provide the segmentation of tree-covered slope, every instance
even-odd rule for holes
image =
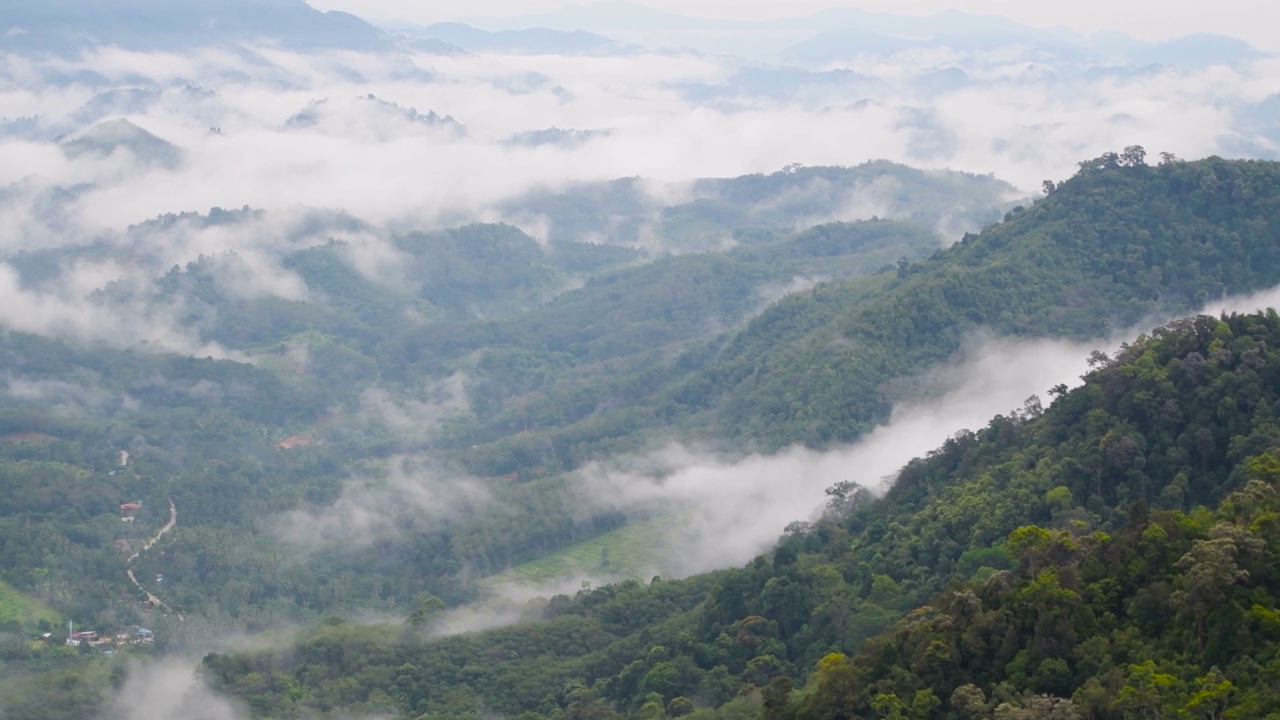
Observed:
[[[771,284],[783,287],[798,278],[840,279],[870,274],[903,256],[921,257],[937,247],[938,239],[925,228],[892,220],[821,225],[770,242],[718,252],[661,257],[649,263],[601,271],[585,279],[584,284],[518,316],[479,322],[438,323],[400,333],[383,350],[388,371],[404,376],[421,364],[425,371],[487,346],[545,347],[565,352],[584,360],[605,359],[710,334],[719,329],[732,328],[773,299],[761,291]],[[441,253],[446,259],[433,273],[449,274],[459,252]],[[494,272],[507,285],[520,286],[522,272]],[[495,271],[485,263],[474,262],[469,272]],[[531,251],[525,264],[541,261],[541,253]],[[507,231],[534,242],[508,226]]]
[[[509,203],[506,210],[514,215],[540,216],[549,220],[551,242],[592,240],[618,244],[639,244],[677,252],[704,251],[722,246],[728,241],[750,244],[780,237],[812,225],[877,217],[908,221],[943,232],[982,226],[999,219],[999,209],[1018,193],[1014,187],[991,176],[921,170],[885,161],[872,161],[853,167],[790,167],[778,172],[727,178],[710,178],[669,186],[635,177],[533,193]]]
[[[1269,288],[1280,281],[1280,163],[1210,159],[1192,163],[1170,159],[1151,167],[1135,147],[1123,157],[1108,155],[1083,163],[1079,173],[1027,208],[1014,208],[1003,221],[917,262],[901,262],[887,273],[824,284],[781,298],[737,330],[706,338],[673,357],[655,359],[620,374],[593,394],[552,391],[516,408],[510,431],[483,436],[496,442],[465,453],[469,466],[508,473],[521,464],[572,467],[597,454],[640,448],[648,437],[675,429],[681,436],[770,452],[799,442],[816,448],[854,439],[888,418],[891,408],[918,377],[954,358],[976,339],[987,336],[1103,338],[1139,323],[1196,311],[1208,299]],[[425,358],[447,343],[423,343]],[[733,252],[748,257],[759,247],[740,247]]]
[[[550,622],[461,637],[425,641],[413,629],[338,627],[308,632],[291,648],[207,657],[203,672],[218,688],[247,702],[262,717],[300,717],[315,712],[378,711],[400,717],[468,717],[491,712],[534,717],[996,718],[1271,717],[1280,707],[1275,610],[1280,594],[1280,554],[1273,525],[1280,512],[1280,352],[1280,316],[1273,313],[1182,321],[1126,346],[1114,360],[1101,358],[1078,390],[1058,389],[1048,410],[1031,405],[976,432],[962,432],[936,451],[909,464],[884,499],[873,502],[854,488],[840,487],[824,520],[790,532],[773,553],[744,568],[674,582],[628,583],[553,599],[540,611]]]
[[[937,248],[937,238],[925,228],[894,221],[825,224],[776,240],[726,251],[660,258],[650,263],[597,272],[581,286],[523,314],[489,320],[436,322],[403,331],[377,349],[383,378],[410,385],[417,379],[464,371],[471,379],[469,391],[471,422],[450,440],[460,449],[513,436],[532,438],[539,446],[555,445],[552,452],[480,446],[466,461],[478,474],[499,475],[537,466],[567,468],[608,450],[594,442],[657,426],[671,417],[648,401],[697,364],[675,362],[689,347],[732,332],[777,297],[802,283],[869,275],[903,257],[922,257]]]
[[[1194,311],[1210,298],[1265,289],[1280,281],[1280,164],[1212,159],[1196,162],[1165,162],[1158,166],[1124,164],[1107,157],[1084,164],[1082,171],[1026,210],[1015,209],[1004,221],[922,262],[901,267],[886,287],[868,293],[856,282],[816,289],[811,295],[786,298],[757,317],[701,374],[702,406],[713,408],[724,435],[752,439],[768,450],[798,441],[816,445],[852,439],[887,417],[892,403],[883,386],[894,378],[915,374],[954,355],[979,327],[1000,335],[1093,338],[1131,327],[1145,319]]]
[[[143,254],[111,248],[112,239],[79,250],[139,258],[130,282],[112,283],[90,299],[109,307],[166,306],[200,342],[214,337],[257,363],[187,359],[140,346],[127,351],[9,332],[2,339],[6,392],[0,397],[1,580],[76,622],[111,626],[140,622],[139,594],[124,572],[164,577],[164,597],[186,618],[153,617],[166,647],[182,646],[204,633],[315,621],[328,614],[406,614],[477,597],[476,580],[616,528],[630,517],[575,508],[560,472],[668,435],[772,448],[799,441],[818,446],[854,437],[886,416],[895,392],[955,355],[971,332],[1093,337],[1149,314],[1175,313],[1223,292],[1261,288],[1277,281],[1275,164],[1213,160],[1142,165],[1135,156],[1102,159],[1007,221],[935,254],[934,235],[906,222],[835,223],[796,233],[766,233],[727,250],[632,263],[637,255],[620,247],[553,241],[548,247],[507,226],[476,226],[428,236],[349,228],[351,240],[309,247],[317,230],[277,240],[299,299],[237,293],[235,258],[203,258],[150,284]],[[1232,435],[1250,436],[1227,420],[1196,420],[1169,440],[1122,431],[1105,445],[1117,459],[1144,452],[1142,473],[1120,479],[1091,457],[1089,444],[1071,446],[1027,489],[1003,484],[977,501],[964,492],[935,505],[932,493],[1009,449],[1027,426],[1024,417],[1002,419],[980,435],[959,437],[922,465],[912,466],[882,504],[883,516],[826,524],[788,543],[802,561],[724,572],[707,595],[635,611],[650,591],[637,583],[551,605],[550,616],[593,616],[592,602],[642,623],[679,628],[652,654],[653,637],[609,630],[607,665],[592,644],[546,668],[581,681],[619,712],[639,711],[651,690],[665,695],[675,666],[680,694],[704,705],[785,673],[799,683],[832,650],[849,654],[957,575],[1015,566],[1001,540],[1023,523],[1052,521],[1061,485],[1111,533],[1138,496],[1180,507],[1215,502],[1229,468],[1269,446],[1255,438],[1226,458]],[[77,255],[32,251],[16,261],[24,287],[48,287]],[[396,284],[350,261],[359,242],[396,242]],[[1192,406],[1243,397],[1228,383],[1193,402],[1161,385],[1160,415],[1190,424]],[[63,650],[26,645],[36,628],[5,640],[15,671],[26,673]],[[129,552],[167,521],[167,499],[178,503],[178,524],[154,550],[128,562]],[[446,493],[461,475],[472,501],[410,501],[421,486]],[[538,306],[553,280],[576,276],[582,284]],[[468,680],[483,706],[499,707],[488,691],[506,680]],[[429,683],[420,699],[447,706]],[[1074,417],[1071,428],[1094,428],[1090,414]],[[794,290],[827,277],[867,276]],[[1016,462],[993,476],[999,484],[1021,467]],[[144,506],[124,523],[121,504]]]
[[[915,536],[902,556],[918,575],[955,569],[950,586],[851,657],[824,657],[804,690],[775,706],[776,717],[855,717],[897,711],[904,717],[1271,718],[1280,713],[1280,642],[1275,611],[1280,591],[1276,521],[1280,507],[1279,432],[1274,407],[1280,382],[1273,348],[1280,320],[1272,310],[1267,315],[1189,320],[1125,349],[1116,361],[1103,363],[1085,388],[1065,395],[1041,420],[1025,424],[978,474],[962,466],[986,445],[1004,445],[998,432],[961,454],[949,449],[908,468],[891,499],[925,509],[902,530]],[[1008,571],[973,570],[988,543],[1003,556]],[[947,475],[974,478],[963,486],[948,481]]]
[[[352,262],[355,243],[306,244],[326,230],[361,237],[376,231],[344,217],[317,217],[278,242],[282,274],[296,275],[295,300],[247,290],[261,257],[205,256],[147,282],[146,273],[160,261],[139,251],[146,236],[251,228],[261,215],[247,210],[165,216],[89,246],[26,251],[10,258],[24,288],[52,288],[82,257],[131,257],[127,276],[93,293],[88,302],[132,313],[159,306],[198,341],[214,341],[243,361],[186,358],[143,345],[125,349],[14,332],[0,333],[0,460],[2,580],[80,624],[116,625],[142,622],[140,596],[125,572],[164,578],[164,597],[188,619],[154,618],[162,647],[178,647],[214,627],[256,631],[280,621],[306,621],[326,612],[394,612],[396,605],[430,593],[453,605],[475,597],[474,576],[501,572],[625,523],[621,512],[584,513],[574,507],[554,469],[517,459],[498,471],[451,466],[441,446],[465,448],[565,412],[554,405],[572,392],[587,415],[628,382],[661,382],[661,375],[629,372],[661,359],[666,349],[741,320],[769,301],[762,287],[818,271],[834,276],[873,271],[894,257],[923,255],[938,242],[927,229],[889,221],[825,226],[737,251],[667,258],[632,266],[639,254],[623,248],[566,242],[547,249],[509,225],[476,225],[428,234],[391,235],[403,281],[394,285]],[[297,550],[352,531],[334,503],[365,507],[387,533],[375,543],[342,542],[304,563],[291,556]],[[404,500],[412,486],[456,481],[469,470],[477,504],[439,514]],[[431,341],[409,358],[392,341],[429,327],[464,338],[461,347]],[[168,520],[168,500],[178,507],[178,522],[157,547],[128,564],[125,559]],[[579,273],[596,279],[533,311],[521,312]],[[14,628],[25,636],[51,630],[29,618]],[[541,392],[547,397],[545,414],[520,414]],[[439,373],[471,376],[455,385],[440,379]]]
[[[321,12],[298,0],[265,0],[218,2],[204,0],[176,3],[143,0],[52,0],[48,2],[10,4],[0,9],[0,48],[37,53],[71,53],[97,43],[147,50],[185,48],[243,42],[273,42],[293,48],[375,50],[391,48],[392,42],[386,34],[359,18],[344,12]]]

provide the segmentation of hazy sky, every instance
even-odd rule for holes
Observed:
[[[822,0],[647,0],[644,4],[671,12],[700,16],[757,19],[808,14],[829,7],[857,7],[868,11],[926,15],[953,8],[971,13],[999,15],[1037,27],[1065,26],[1086,34],[1099,30],[1122,30],[1140,38],[1153,39],[1202,32],[1229,34],[1247,40],[1261,48],[1280,50],[1280,36],[1273,30],[1280,26],[1280,3],[1275,0],[1018,0],[862,0],[853,4]],[[373,19],[400,19],[429,22],[493,16],[525,15],[559,10],[572,4],[565,0],[472,0],[464,4],[439,0],[311,0],[311,4],[322,9],[340,9]]]

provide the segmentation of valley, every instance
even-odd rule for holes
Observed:
[[[489,720],[980,720],[1280,717],[1280,354],[1280,134],[1276,54],[1234,37],[1119,28],[1096,32],[961,12],[890,14],[848,7],[767,21],[686,16],[626,3],[603,3],[526,16],[451,18],[434,6],[396,6],[425,20],[367,19],[344,1],[238,0],[229,3],[98,0],[0,8],[0,607],[0,716],[17,720]]]

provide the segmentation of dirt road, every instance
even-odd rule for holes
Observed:
[[[176,526],[177,518],[176,506],[172,498],[168,498],[170,509],[170,515],[168,521],[159,529],[157,533],[146,541],[139,550],[131,555],[126,561],[128,565],[132,565],[143,551],[148,550],[158,542],[171,530]],[[127,576],[131,583],[147,596],[152,605],[174,613],[181,620],[182,616],[153,593],[147,590],[136,578],[134,571],[131,566],[127,571]]]

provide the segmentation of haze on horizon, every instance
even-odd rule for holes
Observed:
[[[1280,265],[1272,249],[1280,203],[1231,223],[1134,209],[1271,195],[1197,168],[1266,166],[1270,189],[1280,184],[1280,163],[1176,162],[1214,156],[1280,161],[1280,57],[1279,10],[1259,0],[1082,0],[1074,5],[986,0],[867,0],[824,19],[830,1],[484,0],[460,6],[433,0],[32,0],[0,12],[0,414],[0,461],[26,472],[43,451],[88,490],[68,501],[30,480],[31,501],[0,537],[32,537],[19,589],[104,632],[145,622],[174,639],[161,664],[137,666],[114,688],[109,720],[249,718],[188,672],[207,649],[273,646],[297,624],[402,622],[413,609],[450,608],[432,635],[538,618],[547,597],[622,578],[678,578],[748,564],[807,521],[841,513],[850,482],[879,493],[907,463],[1001,416],[1029,422],[1058,391],[1081,383],[1094,348],[1112,349],[1181,312],[1268,308],[1280,301]],[[139,610],[135,567],[177,617]],[[44,560],[54,542],[77,550],[58,566]],[[0,715],[8,716],[12,682],[0,679]],[[3,444],[35,437],[53,449]]]
[[[1233,36],[1266,50],[1280,51],[1280,39],[1272,29],[1280,25],[1280,5],[1266,0],[1223,0],[1211,4],[1198,0],[1079,0],[1073,3],[1022,2],[1009,0],[863,0],[851,4],[824,0],[647,0],[634,4],[677,15],[755,21],[799,17],[833,9],[855,8],[866,12],[913,16],[928,16],[948,11],[997,16],[1038,29],[1065,29],[1085,36],[1102,31],[1122,32],[1149,42],[1198,33],[1213,33]],[[309,0],[317,9],[346,11],[371,20],[426,23],[467,21],[480,26],[501,25],[503,20],[535,17],[593,5],[589,2],[569,0],[477,0],[462,6],[437,0]]]
[[[265,40],[240,37],[236,53],[212,41],[226,36],[202,31],[162,48],[98,42],[57,56],[15,50],[15,62],[0,65],[0,190],[0,257],[24,250],[77,247],[107,236],[138,247],[145,264],[84,257],[73,263],[76,282],[34,286],[0,262],[0,289],[10,293],[0,321],[49,335],[130,343],[144,339],[200,355],[215,354],[178,322],[169,306],[103,311],[90,297],[107,285],[229,251],[248,261],[232,284],[241,295],[306,299],[307,286],[280,266],[280,259],[315,239],[292,231],[320,212],[353,217],[368,225],[311,230],[360,245],[361,272],[391,283],[397,275],[387,233],[477,221],[514,223],[542,240],[565,229],[521,202],[530,193],[642,176],[655,208],[698,200],[691,179],[777,172],[786,166],[855,165],[879,158],[916,167],[996,175],[1029,197],[1043,181],[1067,178],[1080,160],[1132,144],[1185,157],[1280,158],[1280,128],[1274,108],[1280,100],[1280,60],[1239,47],[1167,48],[1161,57],[1107,53],[1023,29],[994,39],[981,31],[1001,21],[969,18],[977,34],[930,41],[902,40],[868,48],[813,21],[793,23],[773,43],[775,63],[707,52],[578,44],[563,32],[532,49],[517,44],[466,46],[467,39],[386,37],[350,18],[328,18],[341,24],[335,47],[289,46],[291,24],[264,26]],[[150,217],[246,206],[268,213],[245,223],[198,229],[176,226],[149,234],[129,230]],[[314,0],[369,15],[414,10],[425,20],[450,8],[434,2]],[[883,217],[882,187],[840,198],[828,221]],[[495,0],[468,6],[470,14],[552,10],[552,1],[515,5]],[[350,32],[375,37],[395,52],[352,50]],[[751,11],[799,13],[817,5],[754,4]],[[678,42],[715,36],[704,23],[688,23]],[[1189,3],[1174,4],[1162,17],[1191,21]],[[726,4],[703,0],[688,11],[727,13]],[[976,227],[939,227],[945,243]],[[1062,24],[1071,18],[1044,10],[1039,21]],[[925,13],[942,5],[919,2],[902,9]],[[900,22],[885,26],[934,29],[939,24]],[[1257,5],[1225,0],[1227,13]],[[736,44],[764,49],[754,36]],[[990,2],[966,9],[999,9]]]

